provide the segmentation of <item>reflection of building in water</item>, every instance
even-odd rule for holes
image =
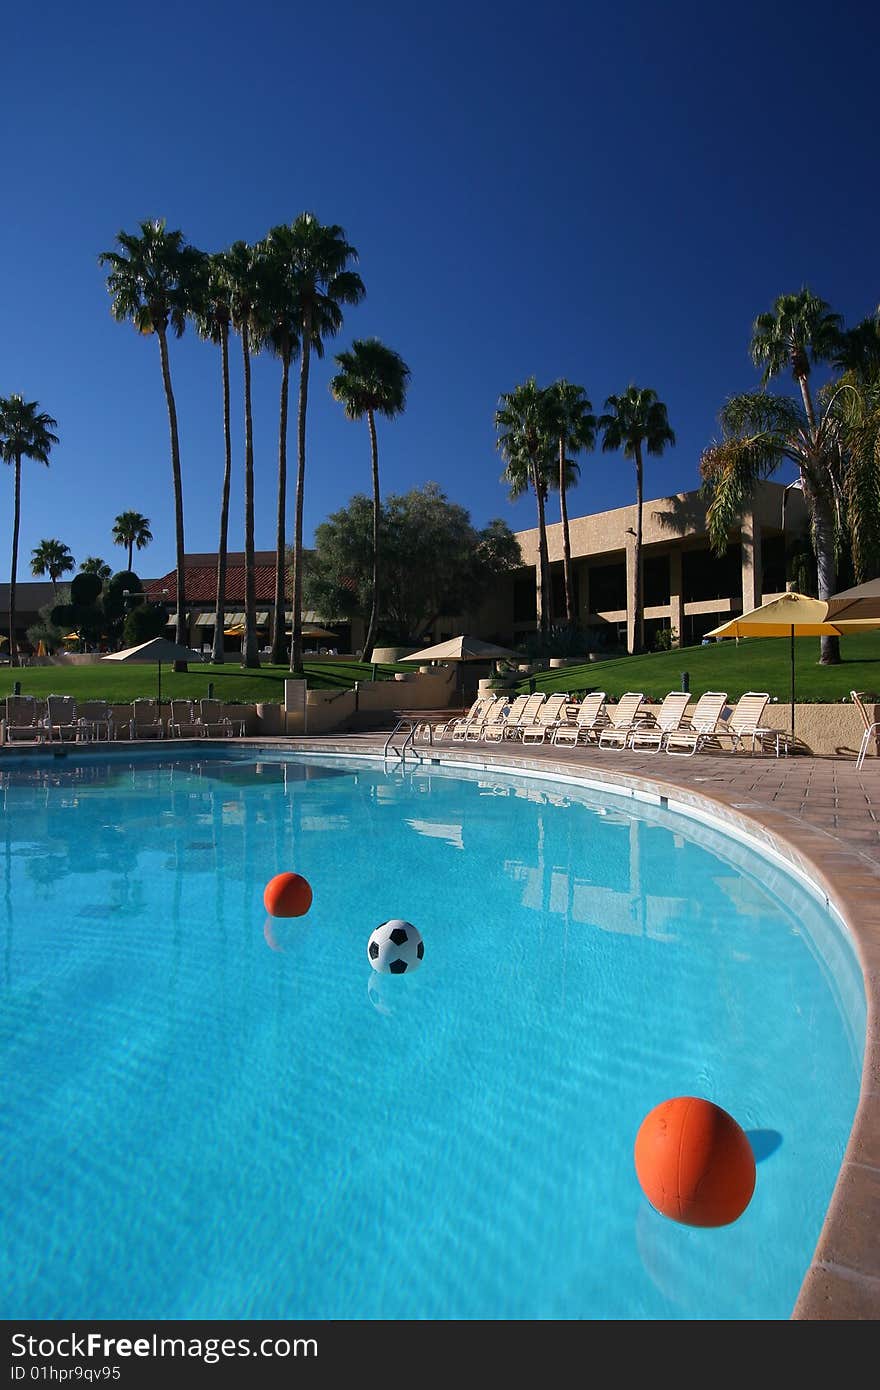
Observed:
[[[463,829],[461,823],[443,823],[426,820],[409,818],[404,822],[418,834],[427,837],[441,840],[448,845],[459,850],[464,850]]]

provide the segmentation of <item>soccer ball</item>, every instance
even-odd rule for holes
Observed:
[[[424,944],[419,931],[410,923],[401,919],[390,919],[375,929],[369,939],[367,950],[368,958],[373,969],[382,973],[399,974],[411,972],[419,967],[424,955]]]

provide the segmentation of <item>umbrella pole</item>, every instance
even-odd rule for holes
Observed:
[[[794,735],[795,723],[795,655],[794,626],[791,627],[790,648],[791,680],[791,734]]]

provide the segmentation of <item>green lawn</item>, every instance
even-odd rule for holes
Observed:
[[[49,694],[69,694],[80,700],[105,699],[113,703],[128,703],[137,697],[156,697],[158,672],[155,664],[120,664],[107,662],[84,666],[0,668],[0,699],[12,693],[14,682],[19,680],[22,694],[42,698]],[[283,702],[284,682],[290,675],[288,667],[265,665],[257,670],[244,670],[234,663],[221,666],[193,664],[186,673],[175,673],[171,667],[163,664],[161,674],[163,702],[171,698],[207,698],[211,683],[217,698],[230,703]],[[356,680],[371,680],[373,666],[356,662],[324,662],[307,660],[304,667],[310,688],[351,688]],[[378,679],[390,679],[395,672],[412,668],[389,664],[376,667]]]
[[[660,700],[668,692],[681,689],[682,672],[689,672],[689,688],[696,696],[707,690],[724,690],[734,700],[747,690],[767,691],[783,703],[790,698],[790,640],[786,638],[763,639],[754,637],[673,651],[621,658],[543,672],[533,677],[536,691],[581,693],[599,688],[614,698],[631,689]],[[841,665],[825,667],[819,665],[819,638],[795,639],[796,698],[803,702],[838,702],[848,698],[852,689],[880,694],[880,632],[841,637]],[[521,693],[530,690],[528,678],[517,687]]]

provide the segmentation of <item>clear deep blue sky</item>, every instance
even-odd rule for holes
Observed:
[[[210,2],[17,6],[4,17],[4,190],[0,223],[0,395],[19,392],[57,418],[60,440],[48,470],[25,464],[19,578],[29,578],[30,549],[44,536],[123,566],[110,535],[114,515],[131,508],[149,516],[156,541],[135,562],[145,578],[174,566],[168,431],[156,343],[113,321],[98,254],[143,219],[161,216],[206,251],[253,239],[305,209],[342,226],[358,251],[367,295],[311,374],[305,534],[370,482],[367,425],[348,422],[328,391],[333,355],[357,336],[377,336],[401,353],[413,371],[406,416],[378,426],[383,492],[435,481],[481,525],[499,515],[517,529],[534,525],[534,501],[508,502],[492,422],[498,396],[533,374],[544,384],[561,375],[583,384],[596,407],[631,382],[654,387],[667,405],[678,445],[647,468],[647,497],[698,486],[698,461],[725,397],[757,381],[747,351],[751,321],[780,293],[808,285],[853,323],[878,306],[877,66],[880,11],[875,4],[566,3],[257,5]],[[222,460],[218,352],[189,331],[170,351],[181,429],[187,550],[216,549]],[[254,364],[257,546],[274,546],[279,366],[266,358]],[[626,504],[635,494],[632,464],[599,452],[584,459],[571,514]],[[240,347],[233,341],[234,470],[230,546],[242,547],[243,468]],[[0,495],[0,574],[6,578],[11,538],[12,477]]]

